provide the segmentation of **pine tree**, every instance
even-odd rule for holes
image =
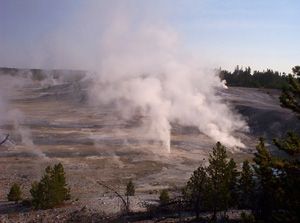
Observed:
[[[204,167],[200,166],[197,170],[194,171],[186,186],[183,191],[183,195],[186,201],[191,204],[196,214],[196,217],[199,218],[200,211],[207,209],[208,196],[207,198],[209,187],[208,189],[209,180],[207,175],[206,170]]]
[[[169,195],[168,190],[164,189],[160,192],[159,200],[161,205],[164,205],[169,203],[170,202],[170,198]]]
[[[294,156],[300,154],[300,138],[297,134],[292,132],[288,132],[285,138],[278,140],[274,139],[274,143],[280,150],[284,151],[290,155],[289,159],[280,159],[278,158],[274,164],[275,168],[279,169],[280,173],[280,179],[281,185],[283,192],[283,197],[281,201],[281,206],[285,210],[285,214],[282,221],[289,222],[300,222],[300,190],[299,192],[300,184],[300,165],[299,156]],[[287,108],[295,112],[300,119],[300,66],[296,66],[292,69],[294,76],[289,75],[289,84],[288,88],[284,89],[280,97],[280,101],[282,106]]]
[[[288,108],[292,110],[298,114],[299,117],[300,113],[300,66],[296,66],[293,68],[292,69],[294,76],[290,75],[288,80],[289,84],[287,88],[284,89],[280,97],[280,101],[282,106]]]
[[[290,155],[296,155],[300,154],[300,136],[297,134],[293,132],[288,132],[284,138],[282,139],[274,139],[273,141],[277,148],[283,151],[284,151]]]
[[[210,184],[209,186],[210,190],[209,197],[210,202],[213,212],[213,217],[215,220],[217,211],[224,211],[225,213],[230,206],[230,202],[232,201],[231,185],[234,180],[235,170],[236,172],[235,165],[233,160],[229,162],[226,152],[226,148],[218,141],[209,157],[209,165],[207,169],[208,175],[210,180]]]
[[[239,180],[239,204],[240,208],[247,208],[245,209],[251,208],[252,210],[253,206],[254,192],[255,187],[254,178],[254,174],[248,161],[247,160],[243,162],[242,170],[240,179]]]
[[[52,175],[53,181],[53,197],[54,203],[58,204],[65,200],[69,200],[70,198],[70,189],[67,187],[65,173],[63,166],[60,162],[59,164],[55,165],[54,164],[53,173],[53,177]]]
[[[237,166],[234,160],[231,158],[228,163],[227,168],[227,176],[229,188],[230,194],[230,206],[232,207],[238,204],[237,202],[238,198],[238,193],[237,182],[239,174],[237,170]]]
[[[126,190],[126,194],[124,195],[129,196],[134,196],[135,194],[135,187],[132,181],[133,180],[130,180],[127,185]]]
[[[255,154],[254,161],[256,165],[254,165],[254,169],[256,173],[258,179],[259,185],[257,196],[257,203],[256,209],[257,207],[256,213],[258,218],[264,220],[265,222],[269,222],[272,216],[272,212],[276,206],[276,179],[273,172],[272,165],[272,159],[271,155],[265,146],[264,139],[260,137],[259,143],[256,148],[258,150]]]
[[[22,198],[21,199],[22,194],[21,189],[19,184],[15,183],[11,186],[11,187],[9,192],[7,196],[8,201],[15,201],[17,204]]]
[[[237,179],[239,174],[236,168],[236,164],[233,159],[229,160],[226,152],[226,148],[218,141],[215,147],[214,147],[212,152],[209,156],[209,164],[206,168],[202,166],[195,170],[192,175],[183,191],[184,198],[191,204],[198,218],[201,211],[213,210],[213,219],[217,219],[216,218],[217,211],[224,211],[225,215],[229,207],[233,207],[237,202],[238,191],[237,184]]]
[[[39,209],[43,209],[52,208],[62,203],[66,200],[70,200],[70,190],[67,186],[66,182],[64,169],[61,162],[53,167],[49,166],[45,169],[45,173],[40,182],[34,182],[30,191],[32,198],[32,202],[35,208]]]
[[[256,162],[255,171],[259,181],[258,196],[259,217],[266,221],[289,222],[299,222],[300,218],[300,192],[298,188],[300,187],[300,164],[298,155],[300,154],[300,137],[295,133],[289,131],[283,139],[276,139],[273,141],[276,147],[290,155],[288,159],[277,157],[273,159],[265,147],[263,140],[260,140],[254,160]],[[289,109],[295,112],[300,119],[300,65],[293,68],[294,76],[290,75],[288,81],[288,87],[284,89],[280,97],[281,106]]]

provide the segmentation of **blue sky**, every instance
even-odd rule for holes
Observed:
[[[208,61],[210,66],[232,69],[237,65],[250,66],[256,69],[263,69],[270,68],[282,71],[289,72],[292,66],[300,64],[300,1],[294,0],[255,0],[251,1],[241,0],[228,0],[224,1],[218,0],[155,0],[151,1],[145,0],[112,1],[68,0],[0,0],[0,66],[35,67],[41,66],[30,56],[43,45],[46,37],[51,35],[66,24],[70,24],[82,9],[91,2],[96,2],[99,7],[99,14],[104,13],[107,8],[115,7],[119,4],[124,5],[128,4],[139,12],[139,16],[153,16],[162,19],[177,31],[180,35],[184,44],[192,52],[200,55]]]

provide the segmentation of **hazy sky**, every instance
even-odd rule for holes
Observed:
[[[52,66],[45,62],[41,64],[38,57],[45,57],[44,61],[51,60],[51,55],[47,55],[47,49],[44,53],[44,44],[52,45],[52,38],[56,33],[56,43],[60,38],[58,30],[64,30],[66,25],[72,24],[74,30],[84,11],[85,21],[89,28],[88,15],[90,10],[99,14],[99,18],[91,17],[94,28],[99,22],[99,26],[109,26],[109,22],[101,23],[101,15],[114,8],[127,9],[128,4],[132,14],[137,14],[134,18],[138,20],[146,19],[167,24],[178,33],[183,44],[193,53],[201,56],[208,66],[232,69],[238,64],[259,69],[271,68],[281,71],[289,72],[292,66],[300,64],[300,0],[254,0],[250,1],[242,0],[154,0],[108,0],[104,1],[74,0],[0,0],[0,66],[29,67],[35,67]],[[86,31],[81,24],[78,31],[80,35]],[[89,43],[93,45],[93,37]],[[87,4],[90,8],[86,12]]]

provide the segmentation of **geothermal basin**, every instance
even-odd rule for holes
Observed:
[[[167,153],[160,140],[150,139],[141,130],[142,121],[148,118],[138,114],[130,119],[121,118],[121,114],[109,105],[103,106],[92,106],[88,101],[86,90],[88,83],[79,74],[79,77],[57,81],[56,79],[30,80],[29,84],[18,86],[11,86],[6,90],[12,92],[6,100],[8,117],[1,125],[1,139],[9,133],[9,141],[0,147],[0,167],[1,171],[0,182],[0,199],[5,199],[8,189],[13,182],[21,182],[25,195],[29,197],[29,189],[32,181],[39,180],[46,166],[55,163],[62,162],[66,170],[68,181],[73,195],[79,198],[88,200],[100,196],[107,191],[96,183],[98,179],[122,191],[130,178],[136,185],[137,193],[143,194],[154,193],[165,187],[176,189],[183,186],[194,170],[201,164],[207,162],[208,153],[216,142],[192,126],[183,126],[172,122],[171,139],[171,152]],[[236,132],[235,135],[245,144],[245,148],[228,148],[229,155],[239,162],[251,158],[257,141],[257,137],[262,136],[266,137],[269,141],[287,130],[299,131],[299,126],[295,125],[296,118],[293,113],[280,107],[278,98],[280,91],[272,90],[237,88],[228,88],[217,93],[233,110],[242,114],[249,125],[249,132]]]

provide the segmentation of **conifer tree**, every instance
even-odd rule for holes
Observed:
[[[281,139],[282,140],[275,139],[274,143],[280,150],[284,151],[290,155],[289,159],[280,159],[278,158],[274,164],[275,168],[280,169],[280,178],[282,189],[284,193],[283,197],[281,201],[281,207],[284,207],[285,211],[284,221],[296,222],[300,222],[300,190],[299,192],[300,184],[300,163],[299,159],[300,149],[300,138],[298,134],[292,132],[288,132],[285,138]],[[288,88],[284,89],[280,97],[280,101],[282,106],[290,109],[295,112],[300,119],[300,66],[296,66],[292,68],[294,76],[289,75],[289,84]]]
[[[185,188],[184,189],[183,193],[184,197],[191,205],[196,214],[196,217],[199,218],[200,211],[206,210],[207,209],[208,195],[209,187],[208,189],[209,180],[207,175],[206,170],[204,167],[200,166],[197,170],[194,171]]]
[[[169,195],[168,190],[164,189],[160,192],[159,200],[161,205],[164,205],[169,203],[170,202],[170,198]]]
[[[229,207],[233,207],[237,202],[238,195],[237,180],[239,174],[236,167],[236,164],[233,159],[229,159],[226,152],[226,148],[218,141],[215,147],[214,147],[212,152],[209,156],[209,163],[207,167],[200,166],[197,170],[194,171],[186,186],[183,191],[184,198],[188,201],[193,208],[198,218],[201,211],[213,211],[213,220],[216,220],[217,211],[224,211],[225,215]]]
[[[269,222],[272,216],[272,212],[276,205],[276,198],[275,200],[276,192],[276,179],[273,173],[272,164],[272,157],[265,145],[263,138],[260,138],[259,143],[256,147],[257,152],[255,154],[254,160],[255,164],[254,167],[258,181],[259,185],[257,196],[257,207],[256,214],[258,218],[264,220],[265,222]]]
[[[135,187],[132,181],[133,180],[130,180],[127,185],[126,188],[126,194],[124,195],[129,196],[134,196],[135,194]]]
[[[23,198],[21,198],[22,194],[21,189],[19,184],[15,183],[14,183],[11,187],[9,192],[7,196],[8,201],[15,201],[15,203],[19,203],[17,202],[19,201]]]
[[[210,194],[209,202],[212,208],[213,212],[213,217],[215,220],[217,211],[224,211],[225,213],[230,206],[230,202],[232,201],[232,194],[230,188],[232,182],[234,178],[235,173],[233,173],[235,170],[235,165],[233,160],[229,162],[226,152],[226,148],[218,141],[209,157],[209,165],[207,168],[208,175],[210,180],[209,188]]]
[[[281,150],[284,151],[290,155],[299,155],[300,153],[300,137],[297,133],[293,132],[288,132],[284,138],[280,139],[274,139],[273,141],[276,147]]]
[[[229,188],[230,194],[230,204],[228,204],[232,207],[238,204],[237,202],[238,198],[238,193],[237,182],[239,174],[238,170],[237,172],[237,167],[235,161],[231,158],[228,163],[227,168],[227,176]]]
[[[70,189],[67,187],[65,173],[63,166],[60,162],[59,164],[55,165],[54,165],[52,177],[53,183],[53,193],[52,198],[54,203],[57,204],[58,204],[64,201],[65,200],[69,200],[70,198]]]
[[[70,190],[67,186],[66,182],[64,169],[61,162],[53,167],[49,166],[45,169],[45,173],[40,182],[34,182],[30,191],[32,198],[32,202],[35,208],[39,209],[43,209],[52,208],[62,203],[66,200],[70,200]]]
[[[254,191],[255,187],[254,178],[254,174],[252,169],[249,163],[247,160],[243,162],[243,163],[241,175],[239,181],[239,204],[240,208],[244,208],[248,209],[248,208],[252,209],[253,207]]]
[[[290,109],[297,113],[300,119],[300,66],[296,66],[293,68],[292,69],[294,76],[290,75],[288,80],[289,84],[287,88],[284,89],[280,97],[280,101],[282,106]]]

